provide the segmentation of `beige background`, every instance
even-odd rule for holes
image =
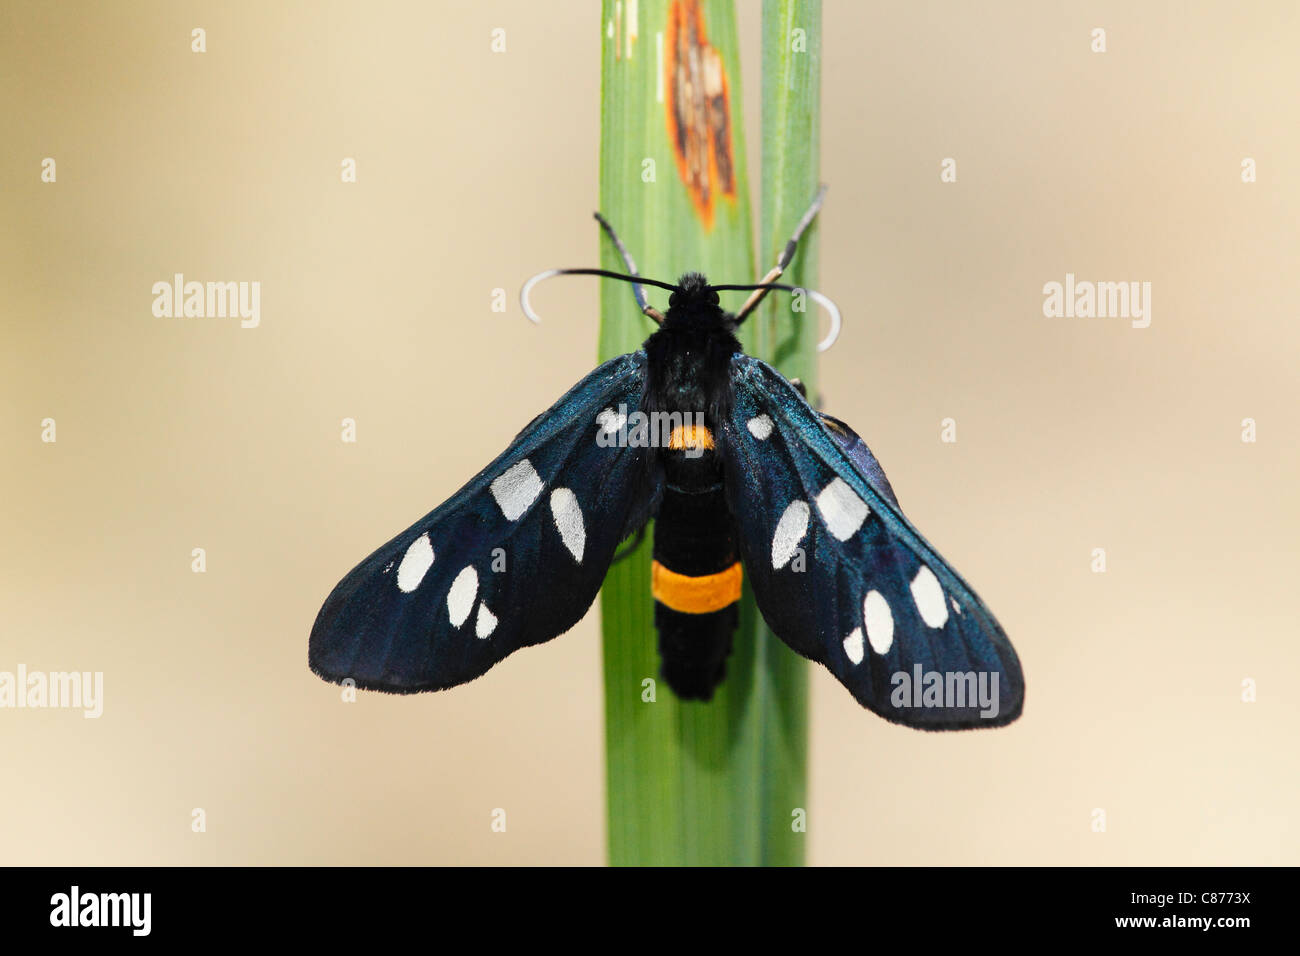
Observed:
[[[0,10],[0,277],[3,504],[0,508],[0,669],[103,670],[106,712],[0,711],[0,863],[600,863],[603,859],[601,692],[596,612],[561,640],[517,654],[480,681],[445,694],[400,698],[366,694],[353,706],[306,670],[306,636],[321,600],[357,559],[451,493],[594,362],[597,286],[572,279],[538,293],[550,321],[534,329],[514,304],[519,282],[542,267],[597,263],[598,15],[591,4],[7,3]],[[844,307],[848,325],[821,372],[829,409],[855,425],[876,449],[911,516],[993,606],[1023,657],[1029,690],[1024,718],[1000,732],[928,736],[879,721],[820,669],[814,672],[809,852],[811,863],[1298,863],[1297,427],[1300,15],[1294,2],[827,4],[821,287]],[[1119,319],[1044,319],[1041,287],[1070,271],[1085,279],[1151,281],[1154,322],[1142,331]],[[151,285],[179,271],[194,279],[262,282],[261,328],[221,319],[154,319]],[[742,2],[747,129],[757,131],[759,9]],[[357,157],[360,182],[339,183],[342,157]],[[959,182],[940,184],[939,161],[957,158]],[[507,54],[488,52],[493,26],[507,28]],[[1107,28],[1109,52],[1089,52],[1092,27]],[[511,290],[506,315],[488,309],[496,286]],[[190,53],[192,27],[207,28],[208,53]],[[190,573],[191,548],[207,548],[207,574]],[[939,442],[940,419],[957,419],[957,444]],[[341,418],[358,420],[357,444],[340,442]],[[57,184],[39,182],[44,156],[57,159]],[[489,831],[494,807],[508,809],[508,833]],[[1239,181],[1244,156],[1257,159],[1258,183]],[[44,417],[57,419],[57,445],[39,441]],[[1092,548],[1105,547],[1110,570],[1091,573]],[[207,810],[208,832],[191,833],[191,808]],[[1258,681],[1258,703],[1240,702],[1242,679]],[[1258,443],[1240,441],[1244,417],[1258,420]],[[1090,832],[1092,808],[1107,810],[1108,832]]]

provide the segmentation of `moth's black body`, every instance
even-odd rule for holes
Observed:
[[[735,543],[735,529],[720,482],[712,489],[697,493],[666,487],[655,527],[653,560],[663,567],[689,577],[713,577],[739,564]],[[679,698],[709,700],[726,675],[726,665],[738,619],[738,602],[730,601],[721,609],[688,613],[672,608],[656,597],[654,611],[664,678]]]
[[[731,317],[720,309],[718,294],[709,289],[702,274],[684,275],[670,301],[663,326],[646,341],[647,410],[688,414],[704,409],[707,432],[713,436],[730,411],[729,367],[733,356],[741,351]],[[725,500],[724,472],[715,447],[697,449],[699,457],[688,457],[683,450],[657,448],[656,465],[663,470],[662,494],[654,530],[653,561],[673,572],[693,578],[712,577],[738,564],[734,521]],[[737,601],[717,610],[687,613],[655,599],[655,615],[664,679],[681,698],[708,700],[723,679],[738,618]]]
[[[310,639],[309,666],[324,678],[399,693],[444,689],[473,679],[519,648],[551,639],[574,625],[592,603],[620,542],[655,517],[653,580],[663,677],[681,698],[708,700],[724,677],[733,639],[741,576],[773,632],[799,654],[824,664],[864,706],[893,721],[928,730],[999,726],[1020,715],[1024,681],[1015,651],[987,607],[905,518],[879,463],[852,428],[811,408],[798,388],[765,363],[744,354],[735,335],[736,317],[720,309],[718,291],[699,274],[688,274],[675,286],[666,315],[642,309],[662,323],[640,350],[604,363],[522,431],[507,450],[447,502],[379,549],[340,582],[321,609]],[[636,413],[701,416],[658,443],[610,441]]]

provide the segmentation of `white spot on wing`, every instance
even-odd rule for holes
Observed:
[[[856,627],[843,641],[843,645],[847,656],[854,665],[860,664],[864,657],[864,642],[862,630]]]
[[[925,623],[932,628],[942,627],[948,619],[948,609],[943,590],[937,578],[928,566],[922,565],[911,584],[911,591],[918,610]]]
[[[434,561],[434,554],[428,534],[426,533],[415,540],[408,548],[398,569],[397,578],[397,586],[402,592],[409,593],[416,590]]]
[[[498,621],[497,617],[490,612],[484,603],[479,603],[478,612],[476,619],[475,630],[476,636],[480,639],[486,639],[496,628]]]
[[[816,498],[816,504],[828,528],[837,539],[844,541],[853,535],[862,525],[869,513],[869,508],[843,480],[836,476]]]
[[[585,543],[585,531],[582,512],[575,495],[570,489],[561,487],[553,490],[549,499],[555,524],[564,544],[579,564],[582,560]]]
[[[949,596],[949,600],[953,609],[956,614],[960,616],[962,612],[961,608],[953,597]]]
[[[448,594],[447,603],[450,623],[458,629],[467,619],[473,607],[478,589],[478,576],[473,566],[466,566],[456,577]]]
[[[761,414],[747,421],[747,427],[750,433],[757,439],[761,441],[765,440],[770,436],[773,427],[773,423],[770,417],[765,414]]]
[[[772,565],[775,570],[785,566],[794,555],[807,530],[810,511],[808,504],[804,500],[796,499],[789,504],[780,519],[774,533],[772,544]]]
[[[517,520],[531,505],[543,490],[544,484],[528,459],[523,459],[496,478],[491,485],[491,492],[505,516],[512,521]]]
[[[864,622],[866,627],[868,640],[872,648],[877,654],[884,655],[892,645],[894,628],[893,617],[888,602],[878,591],[872,590],[866,596],[863,607]]]
[[[596,416],[596,420],[606,434],[612,434],[617,432],[626,424],[627,418],[626,414],[621,414],[616,412],[610,408],[606,408]]]

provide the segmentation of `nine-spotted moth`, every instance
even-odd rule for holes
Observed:
[[[674,285],[641,277],[611,227],[598,217],[628,265],[628,276],[594,269],[551,270],[525,284],[523,302],[535,281],[557,274],[595,274],[632,281],[639,306],[659,326],[638,351],[606,361],[524,429],[503,453],[447,501],[376,551],[337,584],[319,613],[309,640],[309,667],[325,679],[399,694],[444,689],[475,679],[514,650],[552,639],[575,625],[593,602],[620,543],[655,518],[651,582],[664,679],[681,698],[708,700],[724,678],[745,577],[767,624],[795,652],[825,665],[865,707],[890,720],[927,730],[1006,725],[1021,713],[1024,680],[1015,651],[983,602],[905,517],[877,460],[849,426],[812,408],[798,385],[742,350],[734,331],[771,289],[791,289],[774,281],[791,261],[799,237],[820,208],[820,192],[773,269],[759,284],[714,286],[693,272]],[[749,290],[750,298],[736,314],[721,309],[718,291]],[[666,314],[647,305],[643,284],[671,290]]]

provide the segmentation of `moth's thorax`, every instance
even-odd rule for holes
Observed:
[[[657,452],[666,470],[669,483],[690,487],[707,487],[717,482],[718,457],[715,446],[721,425],[731,411],[730,369],[733,356],[742,349],[734,335],[734,318],[719,307],[716,294],[700,274],[686,274],[671,297],[663,325],[644,343],[647,356],[645,410],[672,421],[664,427],[664,434],[677,437],[658,444]]]
[[[729,330],[670,326],[667,322],[646,341],[646,411],[699,415],[710,430],[716,430],[731,409],[730,371],[733,357],[741,351],[739,343]]]

